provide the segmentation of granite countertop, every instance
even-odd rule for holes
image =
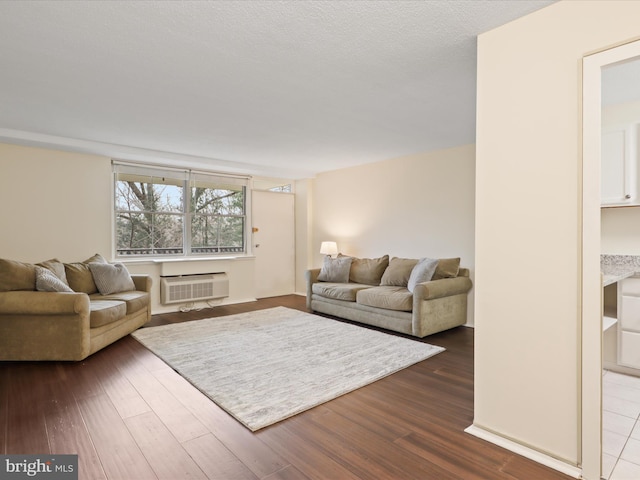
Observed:
[[[636,255],[613,255],[603,254],[601,257],[601,270],[603,277],[603,287],[617,282],[625,278],[640,274],[640,256]]]

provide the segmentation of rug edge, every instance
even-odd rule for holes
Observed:
[[[338,394],[334,395],[330,398],[325,400],[319,400],[318,402],[303,408],[286,416],[272,422],[267,423],[261,426],[252,427],[239,419],[236,419],[253,432],[255,432],[276,424],[312,409],[323,404],[339,398],[355,391],[373,384],[378,381],[383,379],[428,359],[438,354],[445,352],[447,348],[431,344],[427,344],[433,347],[436,351],[431,353],[425,357],[402,366],[400,366],[376,379],[367,382]],[[207,394],[202,392],[215,403],[226,411],[226,410],[212,399]],[[236,418],[231,412],[227,412],[232,416]]]

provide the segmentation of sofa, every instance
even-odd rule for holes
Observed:
[[[0,259],[0,360],[27,360],[31,361],[50,360],[79,361],[132,332],[149,321],[151,317],[150,301],[151,279],[145,275],[130,275],[123,265],[109,263],[101,255],[97,254],[81,262],[63,263],[55,258],[35,265],[11,260]]]
[[[465,324],[467,319],[467,298],[472,285],[467,268],[460,268],[460,258],[434,259],[426,258],[414,259],[384,256],[370,259],[340,255],[336,258],[325,257],[323,267],[306,270],[307,306],[309,310],[379,327],[421,338],[448,329]]]

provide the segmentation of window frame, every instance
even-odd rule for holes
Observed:
[[[130,259],[135,260],[161,260],[216,257],[232,256],[245,256],[250,254],[249,230],[250,214],[248,207],[250,200],[250,177],[231,175],[210,171],[183,169],[145,164],[139,164],[112,160],[113,202],[112,236],[114,257],[120,260]],[[124,249],[118,247],[118,217],[121,212],[144,213],[152,215],[180,215],[182,223],[182,246],[174,249],[182,248],[182,252],[166,253],[155,252],[152,244],[149,249],[151,253],[121,253]],[[120,195],[118,189],[118,182],[121,177],[125,175],[156,178],[169,178],[175,186],[178,180],[182,189],[181,211],[146,210],[123,210],[118,208],[118,199]],[[221,251],[221,245],[196,247],[192,246],[192,223],[196,216],[217,218],[242,218],[242,244],[237,251],[231,247]],[[242,213],[229,215],[199,214],[193,212],[191,207],[192,189],[197,183],[204,184],[210,184],[212,189],[216,187],[226,190],[236,189],[242,192]],[[193,253],[193,249],[209,249],[210,251]],[[153,185],[162,184],[153,182]]]

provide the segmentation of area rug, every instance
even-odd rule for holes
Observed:
[[[140,329],[131,334],[139,341],[221,407],[253,432],[371,383],[441,352],[444,348],[380,332],[283,307],[278,307],[246,313]]]

